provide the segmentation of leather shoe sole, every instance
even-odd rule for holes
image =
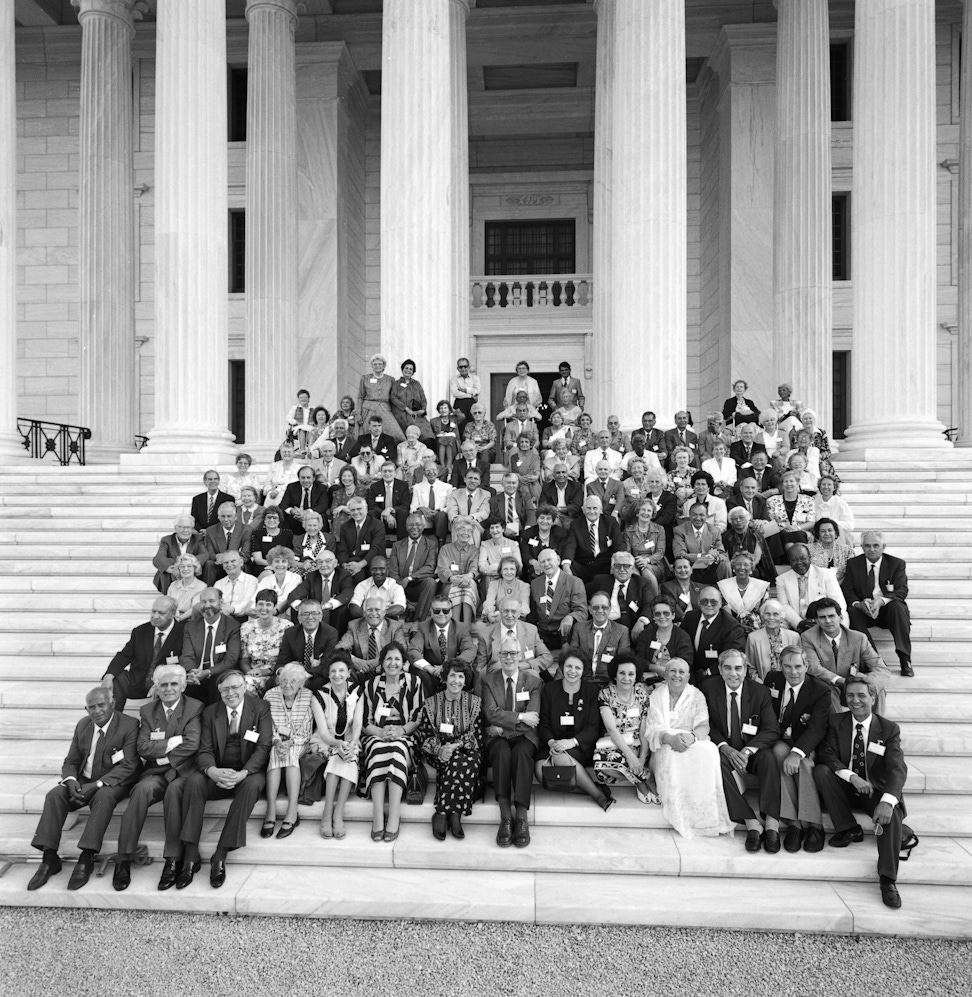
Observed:
[[[446,840],[446,815],[435,812],[432,819],[432,829],[434,837],[440,841]]]
[[[176,860],[172,859],[166,859],[158,885],[158,891],[165,891],[175,886],[178,873],[178,864]]]
[[[211,862],[210,879],[211,886],[218,889],[224,885],[226,877],[225,866],[225,862],[221,860],[215,860]]]
[[[823,848],[824,844],[824,835],[822,829],[814,827],[807,831],[803,844],[803,849],[805,852],[812,853],[820,852]]]
[[[29,882],[27,888],[28,891],[34,891],[40,888],[46,884],[51,876],[55,875],[61,871],[61,864],[51,865],[43,861]]]
[[[852,843],[858,843],[863,841],[863,829],[858,825],[854,827],[834,834],[829,841],[829,845],[833,847],[840,848],[846,847]]]
[[[112,881],[113,888],[117,891],[123,891],[129,887],[131,881],[130,866],[129,862],[116,862],[115,868]]]
[[[784,850],[789,853],[794,853],[800,850],[802,842],[802,833],[800,828],[795,826],[789,826],[784,837],[783,844]]]
[[[81,889],[88,881],[93,870],[93,862],[88,863],[79,861],[72,872],[67,885],[68,890],[73,891]]]
[[[512,822],[508,820],[504,820],[500,822],[496,837],[496,842],[499,847],[509,847],[513,841]]]
[[[530,837],[529,826],[526,820],[520,819],[515,821],[513,840],[513,844],[518,848],[527,847],[530,843],[531,839]]]
[[[880,884],[883,903],[887,906],[894,909],[900,908],[902,904],[900,896],[895,883],[889,879],[882,878]]]
[[[201,868],[201,861],[190,862],[184,861],[178,873],[175,883],[176,889],[180,890],[189,886],[193,881],[194,874]]]
[[[754,829],[747,831],[745,843],[745,847],[747,852],[755,853],[760,851],[762,844],[762,839],[759,831]]]

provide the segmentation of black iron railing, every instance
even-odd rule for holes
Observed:
[[[142,450],[149,440],[148,436],[141,435],[135,435],[135,445],[137,450]]]
[[[17,425],[23,441],[23,446],[31,458],[45,459],[50,455],[62,465],[76,464],[85,465],[85,442],[91,438],[91,430],[85,427],[24,418],[18,418]]]

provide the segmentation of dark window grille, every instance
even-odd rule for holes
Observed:
[[[832,280],[837,281],[846,281],[851,279],[851,261],[850,256],[851,244],[850,221],[850,193],[833,193],[832,198]]]
[[[229,67],[228,74],[227,100],[228,104],[228,142],[245,142],[247,125],[247,96],[248,72],[246,67]]]
[[[229,293],[245,293],[245,211],[241,209],[230,209],[229,214],[229,244],[228,248],[229,266]]]
[[[831,43],[830,50],[831,107],[831,121],[849,121],[851,116],[850,42]]]
[[[489,221],[485,227],[485,259],[486,275],[546,274],[570,274],[575,272],[575,220],[569,219],[545,221]]]

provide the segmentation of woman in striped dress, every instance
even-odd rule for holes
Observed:
[[[400,827],[400,808],[410,769],[415,732],[419,725],[419,714],[423,699],[421,682],[413,675],[404,672],[406,657],[404,648],[398,642],[390,642],[379,653],[379,673],[365,683],[363,694],[364,703],[362,739],[365,767],[365,795],[370,794],[373,805],[372,840],[390,842],[397,839]],[[388,803],[387,824],[384,813],[386,795]]]

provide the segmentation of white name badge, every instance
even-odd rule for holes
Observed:
[[[377,384],[378,383],[378,379],[374,377],[369,378],[369,382],[373,384]]]
[[[754,735],[758,733],[758,727],[750,723],[746,723],[741,725],[741,732],[746,735]]]
[[[161,767],[162,766],[166,766],[170,765],[170,761],[167,756],[163,756],[156,760],[156,764]]]
[[[510,554],[511,552],[511,547],[507,546],[501,548],[501,554]]]
[[[631,497],[637,498],[640,497],[641,493],[639,489],[632,489],[630,493]]]
[[[384,493],[379,495],[375,497],[375,502],[378,503],[384,503],[385,501],[385,497]]]
[[[779,689],[775,688],[770,688],[772,698],[779,698],[780,693]]]
[[[386,719],[390,714],[390,708],[386,705],[382,704],[377,707],[375,713],[375,717],[379,720]]]
[[[183,743],[183,737],[180,735],[176,735],[169,739],[167,746],[167,751],[170,751],[179,746]]]
[[[856,677],[859,673],[859,669],[857,665],[852,665],[849,672],[850,676]]]
[[[263,537],[263,541],[268,543],[273,541],[275,539],[271,536],[267,535]]]
[[[370,544],[366,543],[361,543],[360,548],[362,552],[370,550]]]
[[[655,547],[655,542],[653,541],[649,541],[644,545],[646,550],[653,550]]]
[[[215,646],[214,651],[215,654],[225,654],[227,650],[227,646],[224,642]]]
[[[890,583],[886,583],[885,588],[886,592],[892,592],[894,591],[894,587],[893,583],[888,582]]]
[[[786,739],[792,739],[792,727],[788,726],[783,733],[783,737]]]
[[[641,709],[637,706],[632,706],[627,709],[626,714],[629,718],[639,718],[641,714]]]
[[[868,752],[881,756],[885,755],[886,748],[885,744],[873,743],[868,746]]]
[[[650,642],[650,648],[656,651],[660,650],[662,646],[661,641],[655,640]]]
[[[450,570],[454,573],[459,573],[459,566],[457,563],[453,563],[451,564],[450,565]]]
[[[118,750],[111,755],[111,763],[114,764],[120,763],[124,758],[124,750]]]
[[[439,732],[443,734],[452,735],[454,732],[454,725],[451,723],[446,723],[444,722],[439,725]]]
[[[407,386],[407,382],[403,381],[399,383],[401,387],[406,388]]]
[[[563,715],[561,718],[561,726],[568,726],[573,727],[575,722],[575,718],[571,715]]]
[[[243,739],[248,742],[257,743],[259,739],[259,733],[255,730],[251,729],[244,732]]]
[[[165,739],[165,732],[160,730],[152,731],[150,735],[150,740],[154,741],[163,740]]]
[[[529,648],[524,651],[524,658],[527,660],[534,658],[534,650]]]
[[[601,663],[608,664],[613,661],[614,653],[609,652],[601,654]]]
[[[530,694],[528,690],[524,690],[516,693],[516,702],[528,702],[530,698]]]
[[[539,600],[541,604],[550,604],[551,600],[549,596],[544,595]]]
[[[285,727],[278,730],[279,737],[282,739],[290,739],[291,731],[289,727]]]
[[[679,600],[683,602],[687,605],[691,604],[690,603],[690,596],[684,592],[679,595]]]
[[[706,658],[711,659],[716,659],[718,656],[718,652],[714,649],[709,649],[705,650],[704,654]]]
[[[528,545],[535,547],[539,545],[539,538],[530,538],[528,541]]]
[[[165,663],[171,665],[178,664],[179,660],[178,656],[174,654],[166,656]]]
[[[637,611],[639,607],[636,601],[631,600],[628,604],[629,608],[633,611]]]

